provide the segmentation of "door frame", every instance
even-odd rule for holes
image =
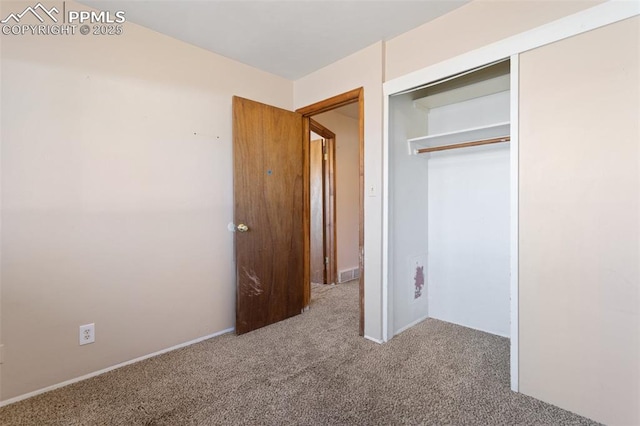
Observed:
[[[295,110],[303,116],[303,154],[304,172],[303,177],[304,185],[304,195],[303,222],[306,230],[304,241],[304,288],[305,306],[307,306],[310,299],[310,196],[309,173],[310,169],[309,152],[311,117],[326,112],[357,102],[359,107],[358,121],[359,131],[359,275],[359,335],[364,337],[364,279],[364,155],[364,88],[361,87]]]
[[[321,124],[310,118],[310,130],[325,139],[326,143],[326,158],[323,162],[322,172],[323,186],[323,233],[324,257],[328,259],[325,266],[324,279],[325,284],[337,283],[337,266],[336,262],[337,256],[336,244],[337,240],[336,227],[336,203],[335,199],[336,181],[335,166],[336,162],[335,153],[336,135]]]

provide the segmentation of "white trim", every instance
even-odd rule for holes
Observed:
[[[218,336],[232,332],[236,329],[232,328],[229,328],[216,333],[205,336],[183,343],[146,355],[112,366],[75,378],[34,391],[0,402],[0,408],[56,389],[94,377],[122,367],[142,361],[162,354],[189,346]]]
[[[640,14],[640,1],[611,0],[607,2],[536,28],[499,41],[467,53],[388,81],[383,84],[383,91],[385,96],[395,94],[443,78],[530,50],[610,24],[635,16]]]
[[[509,335],[501,333],[486,330],[486,329],[481,328],[460,323],[454,322],[436,317],[431,317],[432,319],[450,324],[470,329],[489,334],[509,339],[510,337]]]
[[[364,338],[368,340],[372,341],[378,344],[383,344],[384,342],[382,340],[378,339],[365,335]]]
[[[389,332],[389,276],[388,261],[389,239],[389,97],[384,95],[383,104],[383,129],[387,130],[383,132],[382,172],[382,263],[381,267],[382,281],[382,341],[386,342],[390,339]]]
[[[394,333],[394,336],[399,334],[416,325],[431,317],[428,315],[426,315],[410,323],[398,330]]]
[[[518,232],[519,228],[519,55],[512,55],[510,59],[510,119],[511,123],[510,134],[511,139],[510,146],[510,341],[510,368],[511,390],[515,392],[519,390],[519,282],[519,274],[518,270],[519,262],[519,236]]]

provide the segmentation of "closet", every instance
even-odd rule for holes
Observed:
[[[389,261],[388,267],[390,288],[388,298],[393,311],[389,320],[391,336],[429,317],[508,337],[510,325],[510,64],[507,60],[462,73],[389,97],[389,150],[388,154],[389,192]]]

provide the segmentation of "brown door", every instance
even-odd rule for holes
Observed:
[[[325,259],[325,246],[324,242],[325,238],[324,203],[324,176],[323,169],[324,147],[324,141],[320,139],[318,140],[312,140],[310,144],[310,253],[310,260],[311,282],[325,284],[325,270],[326,266]]]
[[[237,304],[236,309],[236,334],[242,334],[301,313],[303,308],[304,272],[304,198],[303,171],[304,163],[302,115],[234,96],[233,102],[234,192],[234,221],[238,228],[235,234]]]

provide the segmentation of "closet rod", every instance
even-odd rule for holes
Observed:
[[[504,136],[506,137],[501,137],[474,141],[462,143],[447,145],[432,147],[418,149],[416,152],[419,154],[445,150],[477,146],[497,143],[506,142],[510,142],[510,136]]]

